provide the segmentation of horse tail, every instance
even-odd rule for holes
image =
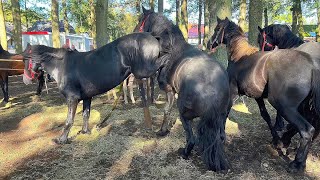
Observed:
[[[203,153],[203,158],[206,165],[209,170],[218,171],[224,170],[228,170],[230,167],[228,160],[226,158],[224,150],[224,141],[226,137],[225,132],[225,125],[227,114],[219,113],[216,108],[213,107],[208,110],[204,116],[202,116],[198,126],[199,145]]]
[[[320,114],[320,70],[318,69],[313,69],[312,72],[312,81],[311,85],[312,89],[311,88],[312,99],[313,105],[317,116],[315,120],[314,118],[312,125],[314,126],[315,130],[313,138],[314,139],[319,135],[320,131],[320,118],[319,120]]]

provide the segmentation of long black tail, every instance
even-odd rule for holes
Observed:
[[[317,115],[317,117],[313,120],[312,125],[314,126],[315,130],[313,138],[313,140],[319,135],[320,131],[320,118],[319,120],[320,114],[320,70],[318,69],[313,69],[312,72],[312,85],[311,83],[312,89],[311,88],[312,96],[312,100],[315,111]]]
[[[224,170],[228,170],[230,167],[229,163],[225,155],[224,148],[224,141],[226,136],[225,133],[225,128],[226,114],[218,113],[216,109],[212,108],[202,117],[200,123],[199,121],[198,127],[199,145],[203,152],[203,159],[209,170],[218,171]]]

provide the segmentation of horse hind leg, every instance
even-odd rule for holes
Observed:
[[[195,144],[195,137],[193,133],[192,126],[192,121],[189,119],[188,119],[182,115],[180,115],[180,119],[181,121],[186,134],[186,143],[185,148],[180,148],[178,151],[181,156],[185,159],[189,159],[188,158]]]
[[[6,76],[1,80],[0,81],[1,89],[2,89],[4,97],[3,101],[6,103],[10,102],[9,101],[8,88],[8,76]]]
[[[130,97],[132,103],[135,104],[135,100],[133,92],[134,80],[135,80],[134,76],[130,76],[128,80],[129,81],[128,84],[129,89]]]

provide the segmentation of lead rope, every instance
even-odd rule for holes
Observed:
[[[116,108],[120,98],[120,96],[118,96],[115,101],[114,100],[113,106],[111,110],[105,118],[96,125],[96,127],[99,131],[102,127],[103,129],[103,124],[109,119],[112,113]],[[120,90],[119,88],[120,93],[122,93],[123,87],[123,81],[120,85]]]

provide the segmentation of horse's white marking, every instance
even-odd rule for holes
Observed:
[[[58,68],[55,67],[51,73],[51,76],[57,81],[58,80],[58,76],[59,72]]]

